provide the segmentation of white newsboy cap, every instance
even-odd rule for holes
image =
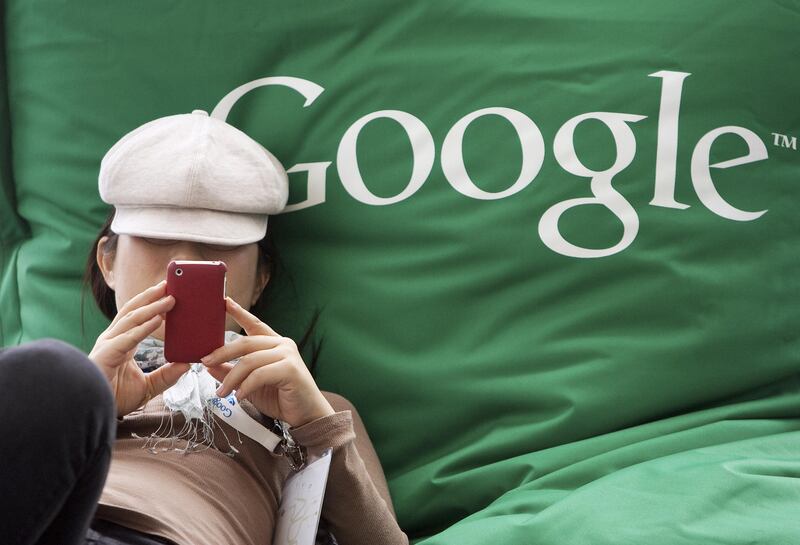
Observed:
[[[270,152],[243,132],[222,120],[210,117],[206,111],[196,109],[190,114],[178,114],[155,119],[127,133],[109,149],[102,160],[99,175],[99,192],[103,201],[114,206],[116,210],[111,228],[115,233],[157,238],[184,240],[225,245],[239,245],[258,241],[266,235],[268,215],[278,213],[284,209],[288,200],[288,178],[284,167]]]

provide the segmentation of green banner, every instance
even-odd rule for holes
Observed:
[[[325,306],[317,328],[324,337],[317,383],[350,399],[361,413],[386,471],[401,526],[417,542],[426,544],[603,544],[800,543],[798,508],[800,425],[800,252],[799,175],[800,5],[796,2],[555,2],[160,2],[8,0],[4,8],[9,123],[2,167],[2,332],[4,345],[57,336],[88,350],[106,323],[88,299],[85,335],[80,330],[80,278],[91,243],[108,210],[96,191],[102,154],[122,135],[153,118],[203,109],[243,130],[273,152],[290,172],[290,208],[269,220],[288,272],[264,318],[279,334],[298,337],[316,305]]]

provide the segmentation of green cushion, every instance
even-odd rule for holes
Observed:
[[[800,118],[796,95],[800,78],[800,12],[792,2],[594,2],[460,1],[157,3],[87,0],[78,6],[52,0],[10,0],[4,4],[8,111],[0,100],[1,341],[7,346],[51,335],[89,350],[107,322],[88,302],[85,333],[80,330],[80,279],[87,252],[108,210],[95,186],[102,154],[123,134],[153,118],[200,109],[211,112],[230,91],[264,77],[293,77],[284,84],[259,87],[236,99],[226,119],[270,149],[291,172],[290,203],[301,206],[269,220],[291,278],[279,280],[280,295],[262,318],[282,334],[299,338],[315,305],[325,305],[318,331],[325,339],[319,364],[318,385],[348,397],[362,413],[387,475],[401,525],[417,543],[436,544],[788,543],[800,541],[796,452],[800,433],[800,304],[800,216],[797,212]]]

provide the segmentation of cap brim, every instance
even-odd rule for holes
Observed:
[[[267,215],[224,212],[214,210],[168,207],[139,207],[117,206],[111,229],[114,233],[154,238],[193,241],[203,243],[227,245],[238,245],[256,242],[264,238],[267,228]]]

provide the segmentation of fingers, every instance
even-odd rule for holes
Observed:
[[[112,321],[111,326],[115,324],[131,311],[142,306],[155,301],[166,295],[166,280],[162,280],[162,281],[138,294],[125,303],[118,311],[118,313]]]
[[[157,314],[148,320],[111,339],[111,342],[120,352],[125,353],[133,349],[149,335],[158,328],[164,320],[160,315]]]
[[[235,389],[237,399],[241,400],[245,398],[253,392],[261,388],[266,384],[279,389],[286,381],[287,367],[276,365],[267,365],[258,368],[247,376]],[[229,394],[225,393],[222,397]]]
[[[164,319],[164,315],[174,304],[174,297],[164,297],[165,291],[165,281],[145,290],[126,303],[116,315],[109,326],[98,338],[90,354],[90,358],[101,366],[111,381],[113,370],[121,368],[129,359],[132,352],[140,342],[159,328]]]
[[[225,378],[230,371],[236,365],[228,363],[224,363],[213,367],[208,367],[207,370],[211,376],[219,382],[223,382]]]
[[[163,315],[174,307],[175,301],[174,296],[170,295],[156,300],[150,303],[130,311],[125,314],[114,324],[107,329],[105,333],[106,338],[111,339],[136,327],[150,320],[157,315]],[[146,337],[146,335],[138,340],[140,341]],[[121,316],[118,313],[117,317]]]
[[[254,315],[242,307],[231,298],[226,296],[226,310],[245,331],[250,336],[258,335],[275,336],[280,336],[280,335]]]
[[[209,354],[201,358],[201,362],[208,366],[213,366],[223,362],[227,362],[258,351],[272,348],[281,344],[284,342],[282,337],[258,336],[244,336],[213,351]]]
[[[147,389],[150,400],[157,395],[162,393],[167,389],[175,384],[184,373],[190,369],[191,363],[180,363],[170,362],[145,375],[147,383]]]
[[[222,380],[222,384],[217,391],[217,395],[221,397],[227,396],[231,391],[236,390],[239,386],[248,376],[264,367],[274,367],[274,365],[269,365],[284,360],[283,355],[280,351],[273,349],[269,349],[252,353],[240,359],[239,363],[231,367]]]
[[[96,361],[101,361],[110,368],[114,369],[124,364],[127,360],[122,355],[126,354],[135,348],[144,339],[159,327],[164,318],[157,314],[148,320],[110,339],[105,340],[99,347],[96,344],[96,349],[89,355]]]

